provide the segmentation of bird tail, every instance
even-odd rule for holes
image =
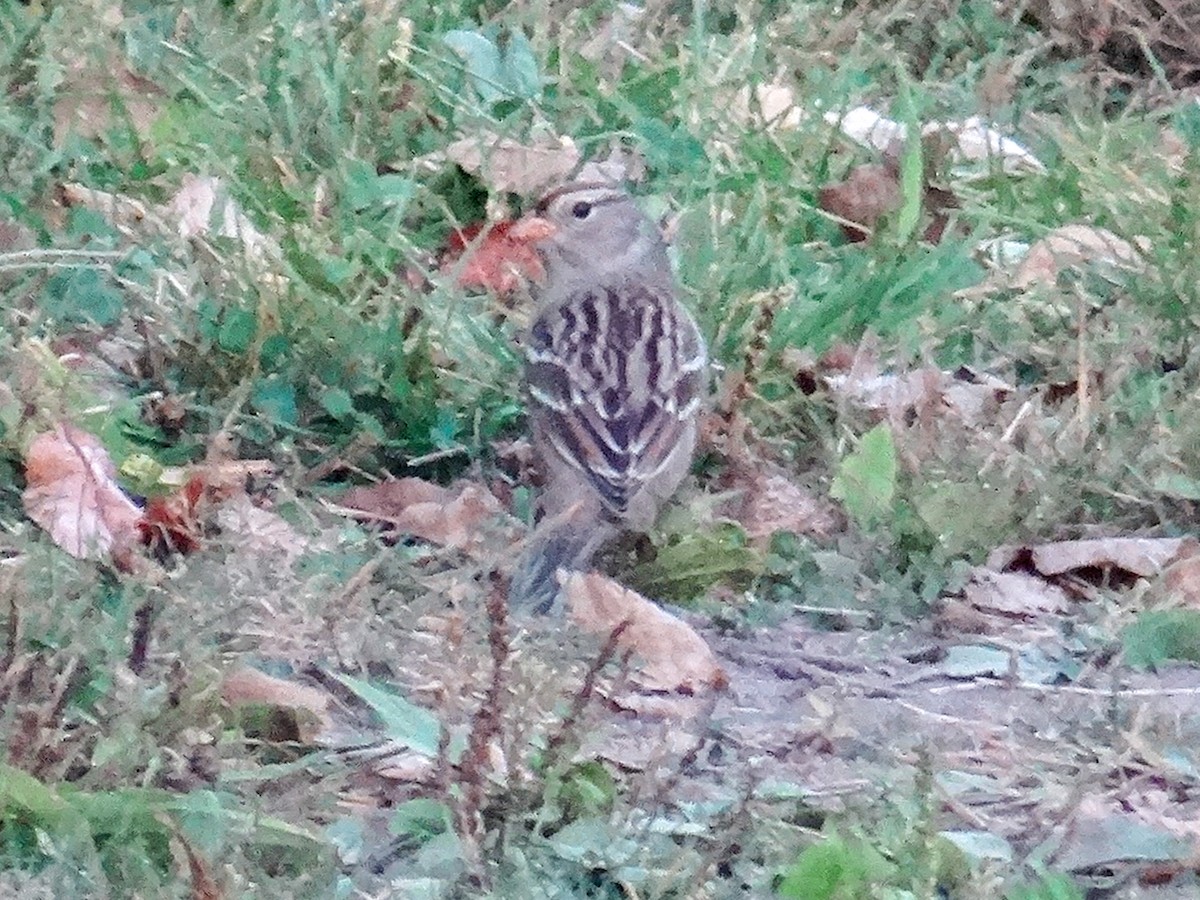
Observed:
[[[509,590],[509,607],[514,611],[545,615],[554,607],[560,591],[557,575],[558,569],[579,570],[585,569],[600,546],[616,532],[612,525],[596,521],[595,516],[579,515],[577,510],[569,510],[565,513],[544,520],[533,529],[516,564]]]

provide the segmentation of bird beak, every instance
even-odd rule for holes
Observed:
[[[535,215],[526,215],[517,221],[509,231],[507,237],[521,243],[536,244],[548,238],[557,231],[557,227],[548,219]]]

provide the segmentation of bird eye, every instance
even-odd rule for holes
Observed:
[[[592,204],[586,201],[579,201],[574,204],[571,209],[571,213],[573,217],[579,220],[586,219],[591,213],[593,208]]]

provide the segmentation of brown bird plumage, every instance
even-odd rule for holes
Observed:
[[[526,343],[526,373],[534,440],[547,476],[541,521],[516,568],[511,595],[514,605],[547,611],[557,595],[556,569],[585,567],[598,546],[620,528],[647,529],[687,472],[695,446],[697,416],[705,389],[706,347],[693,318],[678,300],[664,243],[658,231],[623,190],[603,183],[574,183],[551,192],[519,226],[537,234],[547,273]]]

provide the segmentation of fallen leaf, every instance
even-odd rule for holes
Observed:
[[[296,721],[301,733],[301,739],[307,743],[315,742],[321,733],[333,727],[329,711],[329,696],[319,689],[268,675],[250,666],[243,666],[225,675],[221,685],[221,694],[224,701],[232,706],[259,704],[288,709],[308,714],[299,716]]]
[[[1027,562],[1036,572],[1044,576],[1052,576],[1085,569],[1118,569],[1140,578],[1156,577],[1174,560],[1196,552],[1196,540],[1192,538],[1100,538],[1094,539],[1055,542],[1041,545],[1005,545],[994,550],[988,555],[987,566],[995,571],[1003,571]]]
[[[25,510],[32,520],[48,532],[57,545],[76,558],[85,559],[113,558],[119,562],[129,548],[137,542],[142,512],[124,493],[116,481],[116,470],[107,452],[96,437],[69,424],[61,423],[52,431],[42,433],[34,439],[27,453],[25,470],[27,485],[22,497]]]
[[[988,162],[998,159],[1004,172],[1011,175],[1026,174],[1044,174],[1047,168],[1036,156],[1020,143],[1001,134],[976,115],[961,122],[930,123],[922,129],[923,136],[941,131],[954,137],[954,142],[951,147],[952,156],[960,161],[973,162]]]
[[[199,549],[208,530],[215,524],[225,530],[244,537],[248,548],[260,551],[275,548],[285,549],[289,554],[304,549],[305,541],[289,525],[277,516],[254,506],[247,493],[248,484],[274,473],[274,463],[261,460],[215,460],[182,468],[164,470],[159,477],[159,485],[179,485],[171,494],[150,498],[138,528],[143,543],[151,547],[159,558],[171,553],[187,554]],[[232,501],[237,510],[225,508]]]
[[[287,521],[277,513],[256,504],[251,496],[243,492],[218,506],[215,518],[216,523],[227,540],[232,539],[242,551],[258,554],[277,553],[290,559],[305,551],[308,547],[308,540]]]
[[[1059,614],[1067,612],[1070,606],[1066,593],[1058,586],[1049,584],[1040,578],[1026,573],[1007,573],[976,566],[965,589],[965,600],[981,612],[996,613],[1009,617],[1031,617],[1044,614]]]
[[[840,529],[843,523],[835,508],[830,504],[781,475],[758,471],[746,474],[743,479],[734,481],[731,488],[741,490],[741,495],[727,514],[740,524],[749,538],[759,540],[766,539],[777,532],[788,532],[825,537]]]
[[[1188,858],[1195,852],[1197,844],[1194,836],[1182,839],[1160,824],[1148,822],[1136,810],[1131,811],[1108,800],[1097,797],[1083,797],[1066,831],[1066,838],[1056,854],[1056,866],[1066,871],[1087,870],[1103,867],[1110,867],[1119,862],[1172,860]]]
[[[897,212],[903,203],[899,169],[894,163],[889,162],[881,164],[866,164],[853,167],[844,181],[827,185],[820,189],[818,199],[820,208],[844,220],[839,224],[847,240],[853,242],[864,242],[885,217]],[[923,188],[922,207],[930,221],[922,237],[929,243],[939,243],[948,220],[944,210],[958,207],[957,199],[948,191],[925,184]]]
[[[768,131],[777,130],[796,130],[803,120],[803,111],[796,102],[794,90],[784,83],[757,84],[753,90],[748,86],[741,89],[734,100],[732,112],[735,122],[763,127]]]
[[[536,136],[531,144],[525,144],[510,138],[502,138],[492,135],[463,139],[453,142],[446,150],[448,158],[470,173],[478,175],[490,191],[497,193],[514,193],[527,196],[540,193],[565,179],[579,164],[581,153],[570,136],[557,137],[543,133]]]
[[[860,145],[883,152],[904,141],[906,137],[906,129],[903,125],[885,117],[866,107],[857,107],[840,113],[834,112],[825,113],[825,121],[838,125],[843,133]]]
[[[443,272],[456,275],[457,284],[465,288],[482,288],[500,295],[512,294],[525,281],[540,281],[546,274],[535,244],[539,238],[536,234],[512,233],[516,222],[509,220],[489,224],[476,223],[452,232],[448,240],[441,268]]]
[[[170,553],[188,554],[200,548],[203,534],[203,525],[198,507],[204,495],[204,481],[198,477],[190,480],[180,490],[170,495],[148,499],[142,520],[137,525],[143,543],[152,548],[156,556],[161,558]]]
[[[1166,596],[1176,603],[1195,609],[1200,609],[1200,553],[1188,553],[1184,550],[1173,562],[1169,564],[1163,573],[1161,581],[1161,587]]]
[[[883,164],[865,164],[854,167],[842,182],[826,185],[819,190],[818,200],[820,208],[846,221],[839,223],[847,240],[854,242],[865,241],[883,217],[897,211],[903,202],[898,172],[894,166]]]
[[[159,205],[148,204],[126,195],[99,190],[75,183],[63,185],[63,197],[67,205],[78,206],[98,212],[116,227],[135,233],[177,236],[186,240],[214,236],[239,241],[250,261],[261,264],[283,256],[278,244],[258,230],[230,196],[221,179],[184,172],[179,189],[167,203]]]
[[[1078,223],[1056,228],[1031,246],[1012,280],[1013,287],[1025,289],[1037,286],[1052,286],[1063,269],[1089,264],[1098,264],[1131,271],[1140,271],[1144,264],[1135,246],[1105,229]]]
[[[618,648],[635,652],[645,663],[641,671],[641,684],[650,689],[668,691],[697,691],[704,688],[725,689],[729,679],[704,639],[688,625],[637,593],[600,574],[571,572],[559,576],[570,617],[581,628],[590,633],[606,636],[623,623],[629,623],[618,639]]]
[[[484,487],[468,482],[459,483],[457,490],[431,483],[418,478],[403,478],[366,487],[353,488],[340,497],[341,506],[358,511],[363,520],[385,523],[397,531],[448,547],[465,547],[479,542],[483,522],[503,514],[503,510],[496,498]]]
[[[183,173],[179,190],[161,210],[163,217],[176,223],[179,235],[185,239],[214,235],[239,241],[251,261],[263,262],[268,256],[278,258],[281,254],[277,246],[258,230],[229,195],[223,183],[215,177]]]
[[[952,157],[961,162],[987,162],[998,159],[1007,174],[1045,173],[1045,166],[1023,145],[997,131],[976,115],[961,122],[930,122],[921,128],[922,138],[945,133],[952,138],[948,149]],[[862,146],[882,152],[890,151],[907,140],[907,129],[903,123],[898,123],[866,107],[857,107],[841,113],[831,112],[825,115],[826,122],[838,125],[844,134]]]

